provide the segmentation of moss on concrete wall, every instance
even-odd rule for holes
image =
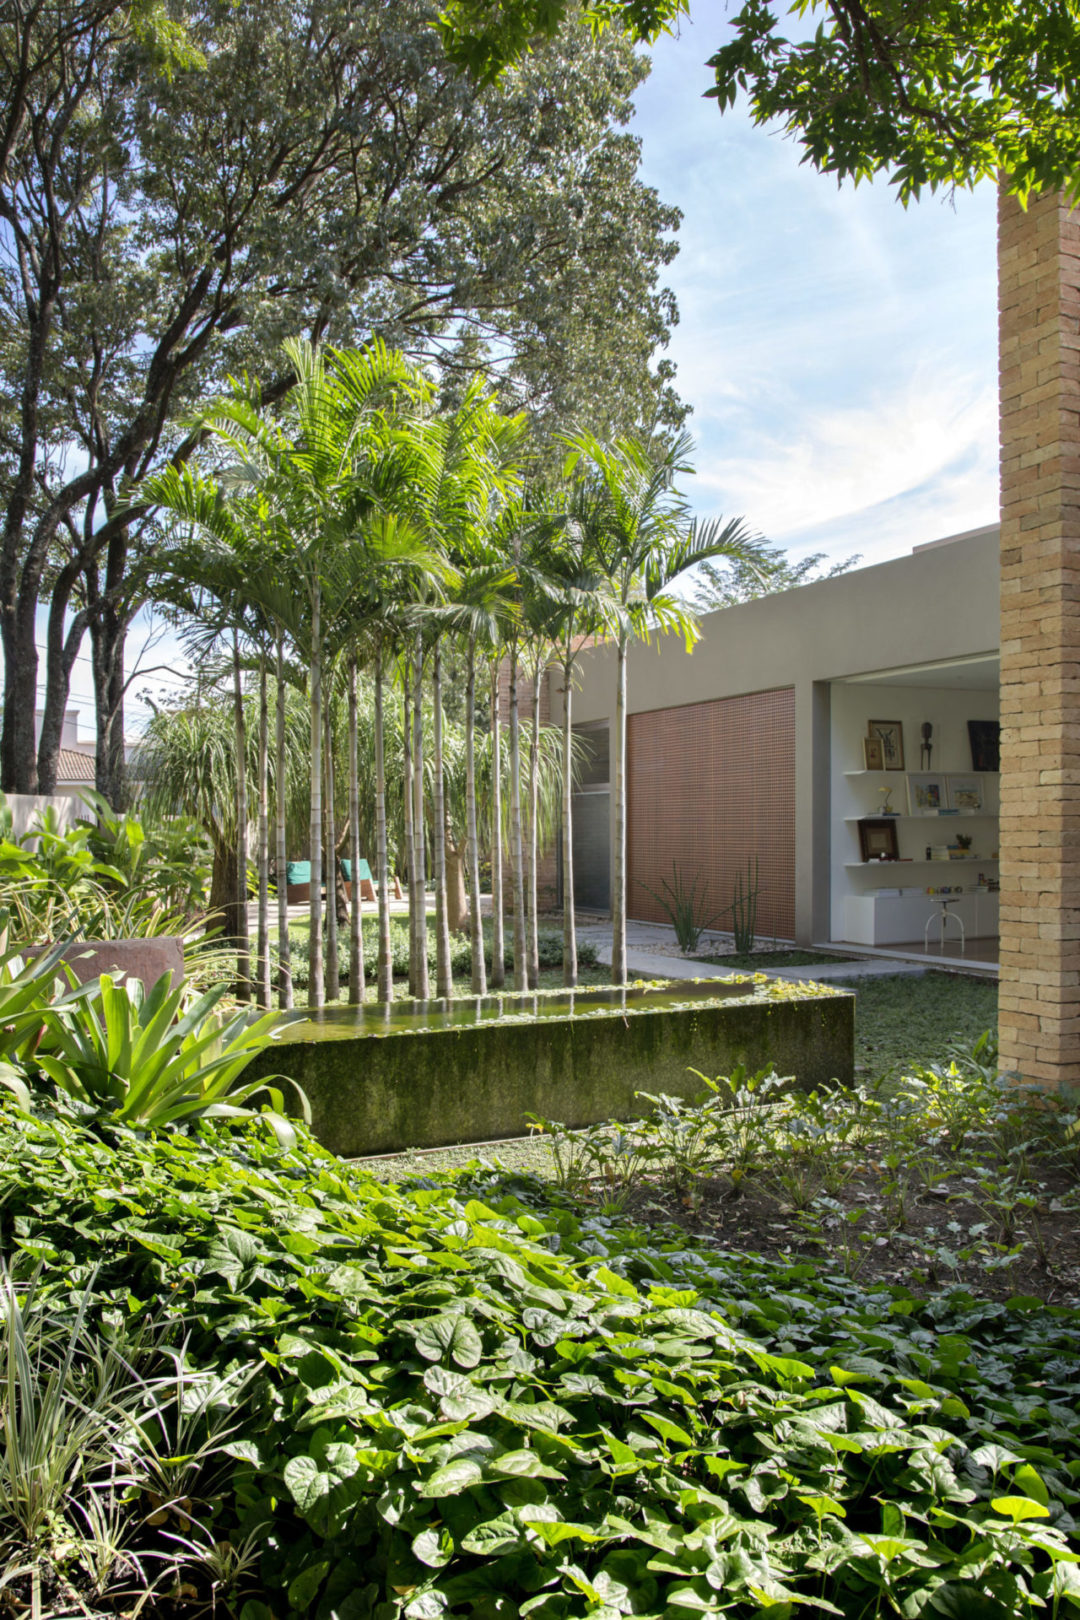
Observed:
[[[332,1150],[349,1157],[524,1134],[526,1113],[535,1113],[576,1126],[641,1113],[636,1091],[663,1092],[693,1099],[703,1088],[691,1068],[715,1077],[743,1062],[752,1072],[769,1064],[807,1088],[853,1079],[854,997],[846,993],[823,993],[815,986],[809,995],[753,995],[691,1008],[527,1022],[509,1022],[415,1033],[321,1039],[316,1025],[292,1025],[285,1041],[262,1054],[244,1076],[286,1072],[302,1086],[310,1100],[314,1133]]]

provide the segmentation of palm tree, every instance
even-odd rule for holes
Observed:
[[[497,500],[517,482],[517,459],[524,430],[524,417],[505,418],[482,378],[469,383],[461,403],[452,413],[433,417],[409,429],[408,439],[415,454],[408,503],[409,515],[425,535],[432,550],[439,552],[456,571],[481,558]],[[455,624],[454,613],[441,608],[439,595],[430,592],[424,621],[431,654],[433,714],[433,785],[432,850],[435,885],[436,991],[441,998],[452,993],[447,883],[441,635]]]
[[[476,746],[475,725],[477,656],[479,647],[498,648],[516,609],[510,592],[516,578],[493,544],[485,561],[465,571],[458,586],[454,608],[454,624],[466,639],[465,745],[466,862],[471,954],[471,988],[473,995],[484,995],[487,989],[480,898],[479,827],[477,803]],[[501,982],[503,946],[501,926],[493,943],[493,984]],[[492,738],[498,755],[497,708],[492,715]],[[497,827],[500,808],[497,802],[494,821]],[[493,886],[496,878],[493,860]]]
[[[240,386],[206,413],[204,425],[236,463],[230,474],[234,486],[262,499],[279,515],[290,545],[290,576],[304,595],[310,714],[310,792],[309,853],[311,870],[309,1003],[318,1008],[324,1001],[322,907],[323,672],[327,626],[324,595],[335,558],[355,526],[367,467],[386,443],[385,416],[427,390],[411,362],[376,342],[363,351],[334,352],[332,360],[305,341],[291,340],[282,347],[296,377],[279,423],[260,407],[258,395]]]
[[[607,446],[587,432],[568,437],[565,471],[572,475],[579,467],[601,514],[592,531],[591,548],[597,565],[610,582],[612,616],[617,645],[617,671],[614,776],[615,789],[612,912],[613,923],[612,982],[626,983],[626,743],[627,651],[632,635],[647,639],[652,629],[681,634],[688,648],[697,640],[698,628],[693,612],[671,593],[670,586],[692,566],[715,557],[747,560],[759,554],[761,544],[741,520],[691,522],[687,506],[673,485],[678,475],[692,471],[687,460],[693,441],[685,434],[668,446],[624,436]]]

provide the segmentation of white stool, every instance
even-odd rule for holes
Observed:
[[[931,913],[927,920],[924,931],[924,951],[928,951],[928,942],[929,930],[935,920],[940,919],[940,947],[944,952],[946,937],[946,924],[951,921],[955,921],[959,929],[962,954],[966,953],[966,941],[964,925],[961,916],[948,910],[950,906],[958,903],[964,897],[960,895],[942,895],[929,897],[940,910]]]

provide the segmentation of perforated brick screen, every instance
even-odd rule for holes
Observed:
[[[730,904],[734,882],[756,856],[759,863],[758,935],[791,939],[794,935],[795,848],[795,692],[788,688],[629,715],[628,725],[628,914],[641,920],[668,921],[664,911],[643,885],[661,893],[664,879],[672,883],[673,862],[687,885],[699,878],[699,892],[707,892],[710,912]],[[730,927],[730,917],[717,926]]]

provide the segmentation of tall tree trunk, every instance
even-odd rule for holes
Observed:
[[[309,1006],[317,1009],[323,1007],[325,998],[323,960],[322,897],[322,738],[321,585],[316,579],[312,594],[311,661],[310,678],[310,796],[309,851],[311,885],[309,907]]]
[[[492,895],[492,958],[491,987],[500,990],[505,984],[505,961],[501,774],[502,770],[501,739],[500,664],[497,658],[492,665],[490,674],[491,694],[492,800],[491,869]]]
[[[53,585],[47,623],[45,668],[46,674],[45,695],[37,757],[38,793],[55,794],[60,751],[70,689],[71,676],[88,620],[85,608],[71,616],[69,609],[72,591],[80,572],[78,562],[70,562],[60,569]]]
[[[572,831],[573,791],[572,677],[573,667],[568,633],[567,654],[563,662],[564,687],[563,692],[562,830],[563,940],[563,985],[571,989],[576,986],[578,977]]]
[[[446,823],[444,779],[441,649],[436,637],[433,653],[433,738],[434,760],[433,811],[433,857],[435,888],[436,964],[436,996],[449,999],[453,992],[447,886]]]
[[[218,836],[214,836],[209,903],[210,914],[215,924],[221,923],[221,938],[227,941],[236,938],[239,927],[237,896],[237,853],[235,840],[221,841]]]
[[[615,797],[614,860],[612,899],[613,940],[612,945],[612,982],[619,985],[626,982],[626,744],[627,650],[627,637],[620,634],[618,645],[614,778]]]
[[[326,939],[326,997],[328,1001],[337,1001],[340,995],[340,976],[338,950],[337,865],[332,714],[332,703],[328,697],[324,707],[325,745],[324,771],[325,787],[324,819],[325,835]]]
[[[509,695],[510,763],[510,842],[513,915],[513,933],[514,987],[517,992],[528,989],[526,932],[521,801],[521,767],[518,686],[518,658],[516,642],[511,642],[510,654]]]
[[[248,809],[246,767],[246,736],[239,638],[238,633],[233,631],[233,677],[237,804],[237,920],[239,931],[236,939],[237,961],[237,977],[236,992],[238,999],[245,1001],[251,998],[250,974],[251,968],[248,917]]]
[[[38,658],[35,634],[35,616],[26,613],[21,600],[8,610],[6,603],[0,621],[3,637],[4,661],[4,718],[0,764],[0,786],[5,793],[36,793],[37,787],[35,722],[36,710]]]
[[[404,819],[408,876],[408,928],[409,950],[408,987],[410,998],[418,997],[418,957],[415,909],[416,901],[414,882],[416,855],[413,819],[412,693],[412,651],[407,651],[404,659],[402,711],[403,723],[404,805]]]
[[[124,740],[125,647],[130,608],[118,600],[127,563],[128,531],[122,528],[115,532],[107,545],[103,589],[96,560],[85,568],[84,577],[88,606],[97,736],[95,769],[97,789],[116,810],[123,809],[127,798]]]
[[[286,698],[284,671],[284,636],[279,627],[276,638],[275,773],[276,846],[278,907],[278,999],[280,1009],[287,1010],[293,1008],[293,993],[287,895],[286,746],[285,740]]]
[[[418,644],[415,666],[415,682],[413,708],[413,824],[416,867],[414,878],[414,892],[416,896],[417,963],[417,997],[426,1001],[430,994],[427,952],[425,822],[424,805],[423,694],[423,646]]]
[[[540,690],[542,659],[539,655],[533,665],[533,699],[528,779],[529,795],[528,889],[527,906],[528,931],[527,948],[527,968],[529,988],[538,988],[539,974],[538,916],[539,806]]]
[[[270,1008],[272,999],[270,949],[269,942],[269,719],[266,649],[260,647],[259,670],[258,809],[258,904],[256,970],[257,1001],[262,1008]]]
[[[374,681],[374,733],[376,780],[376,817],[378,924],[378,977],[377,1000],[388,1005],[393,999],[393,976],[389,902],[390,882],[386,804],[384,713],[384,680],[381,636],[377,644]]]
[[[466,851],[471,951],[470,989],[474,995],[483,996],[487,990],[480,897],[479,851],[477,821],[475,753],[475,689],[476,655],[475,639],[470,639],[468,653],[466,699],[466,804],[467,838]]]
[[[360,828],[358,762],[357,667],[355,656],[350,656],[348,666],[349,770],[349,839],[351,879],[349,1002],[355,1005],[363,1005],[365,991],[362,927],[362,904],[360,874]]]

